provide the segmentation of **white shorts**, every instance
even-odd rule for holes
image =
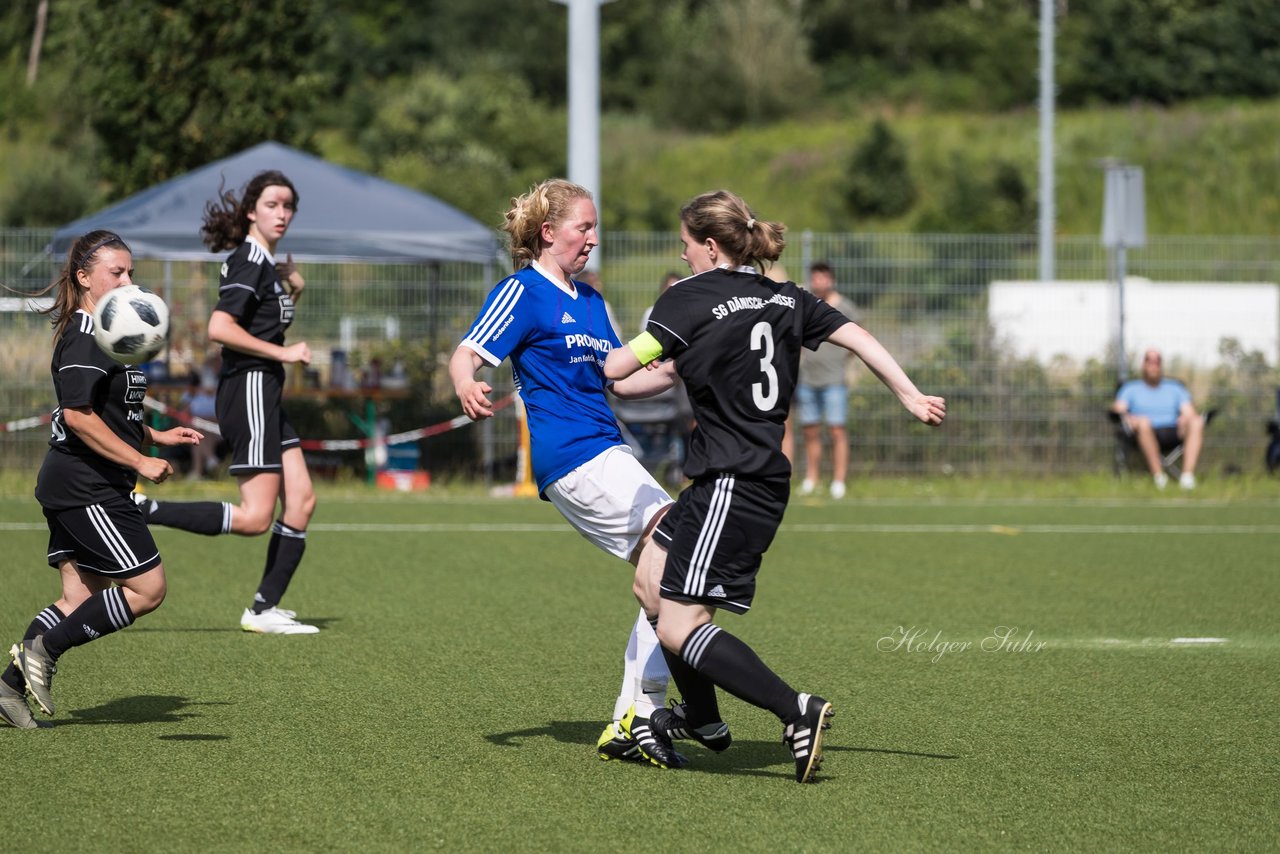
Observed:
[[[655,515],[673,500],[635,457],[627,445],[619,445],[608,449],[549,485],[544,494],[579,533],[602,550],[628,561]]]

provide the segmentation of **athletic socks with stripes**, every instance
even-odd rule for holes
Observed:
[[[254,613],[259,614],[277,605],[283,597],[302,558],[306,547],[306,530],[295,529],[278,520],[274,523],[262,579],[251,608]]]
[[[66,617],[55,605],[51,604],[39,613],[28,627],[22,639],[27,640],[43,635]],[[0,681],[20,692],[25,690],[25,681],[15,666],[11,661],[0,677]]]
[[[127,627],[133,623],[134,617],[121,588],[113,587],[94,594],[63,620],[43,633],[44,650],[55,660],[68,650]]]
[[[663,653],[672,678],[680,692],[681,700],[685,705],[685,716],[691,727],[695,729],[706,724],[718,722],[722,720],[715,691],[715,684],[711,679],[696,670],[678,654],[663,647]]]
[[[748,645],[713,623],[706,623],[693,631],[682,646],[680,657],[699,674],[740,699],[772,712],[785,724],[798,719],[798,694],[768,667]],[[692,711],[697,711],[698,725],[705,722],[705,714],[691,701]],[[684,690],[673,666],[672,671],[683,694]]]
[[[234,506],[226,502],[159,502],[152,500],[145,505],[141,505],[148,524],[154,524],[209,536],[230,533]]]

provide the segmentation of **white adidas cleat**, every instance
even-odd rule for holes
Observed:
[[[298,622],[293,618],[292,613],[276,608],[270,608],[260,614],[255,614],[251,609],[245,609],[241,619],[241,628],[248,632],[272,634],[314,634],[320,631],[317,626],[309,625]]]

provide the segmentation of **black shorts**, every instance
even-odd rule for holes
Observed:
[[[782,479],[743,479],[727,473],[699,478],[686,488],[655,530],[654,537],[669,552],[659,594],[666,599],[696,603],[744,614],[751,606],[762,556],[771,544],[785,512],[790,490],[789,481]]]
[[[82,571],[114,579],[125,579],[145,573],[161,563],[161,556],[139,508],[127,495],[118,495],[91,505],[61,510],[43,509],[50,532],[48,551],[48,565],[57,568],[64,560],[73,559]]]
[[[244,475],[262,472],[281,473],[283,450],[300,445],[299,437],[287,418],[282,407],[282,391],[280,378],[273,373],[257,370],[222,378],[217,391],[216,410],[220,431],[231,449],[229,472],[233,475]]]
[[[1159,449],[1162,453],[1167,454],[1182,443],[1182,439],[1178,436],[1177,426],[1157,427],[1153,431],[1157,439]]]

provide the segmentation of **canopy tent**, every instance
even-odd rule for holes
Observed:
[[[410,263],[421,261],[456,261],[490,263],[497,257],[498,245],[493,231],[471,217],[433,197],[366,174],[332,164],[279,143],[267,142],[160,184],[56,230],[51,246],[54,256],[64,256],[74,238],[94,229],[109,229],[123,236],[137,258],[204,261],[222,260],[226,252],[210,253],[200,240],[200,228],[206,204],[216,199],[220,185],[236,192],[258,172],[271,169],[283,172],[297,188],[300,198],[298,215],[278,247],[301,261]]]

